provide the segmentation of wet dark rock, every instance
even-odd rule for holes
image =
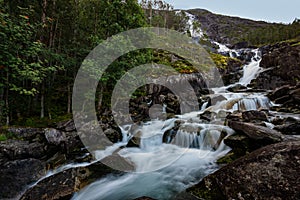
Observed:
[[[50,169],[54,169],[64,164],[64,162],[65,164],[67,160],[66,155],[61,153],[62,152],[57,152],[56,154],[46,161],[48,171]]]
[[[267,116],[265,112],[254,110],[250,110],[252,111],[246,111],[242,113],[242,117],[244,121],[248,122],[253,121],[268,121]]]
[[[246,156],[231,163],[212,174],[204,178],[201,182],[186,191],[200,198],[203,198],[208,200],[221,199],[255,199],[260,200],[271,199],[299,199],[300,195],[299,184],[299,180],[300,150],[300,141],[288,141],[267,146],[251,153]]]
[[[166,131],[163,135],[163,143],[170,143],[175,137],[177,132],[184,123],[184,121],[180,120],[176,120],[174,123],[174,127],[171,129]]]
[[[278,116],[275,116],[275,117],[271,119],[271,123],[275,125],[282,125],[284,121],[284,119]]]
[[[300,45],[294,45],[294,43],[288,42],[278,43],[273,45],[269,45],[261,48],[262,52],[262,60],[260,66],[264,68],[269,69],[261,73],[255,81],[254,88],[261,88],[271,90],[287,85],[291,85],[292,86],[296,85],[300,77],[300,71],[299,67],[300,63]],[[282,89],[280,92],[284,92]],[[282,94],[279,96],[283,96]]]
[[[279,131],[284,134],[289,135],[300,135],[300,122],[295,123],[287,124],[276,126],[274,129]]]
[[[122,136],[121,132],[119,132],[114,129],[111,128],[106,130],[105,129],[104,133],[108,139],[114,143],[116,143],[122,141]]]
[[[33,183],[39,179],[46,174],[46,170],[45,165],[42,161],[35,159],[32,158],[28,159],[18,160],[6,162],[5,164],[1,165],[0,166],[0,199],[11,198],[18,198],[15,196],[18,196],[28,185]],[[38,198],[34,198],[32,199],[36,199]]]
[[[250,111],[246,111],[240,112],[242,111],[236,111],[232,113],[229,113],[226,117],[227,121],[235,121],[248,122],[259,123],[264,122],[268,122],[268,117],[269,113],[268,110],[248,110]]]
[[[242,77],[243,71],[242,73],[242,68],[243,64],[240,60],[236,59],[228,59],[225,68],[219,68],[218,70],[221,75],[222,75],[222,79],[224,83],[224,85],[229,85],[238,82],[238,80]]]
[[[246,41],[241,41],[243,42],[239,42],[229,47],[232,49],[237,49],[248,48],[249,47],[249,43]]]
[[[156,200],[154,199],[149,197],[143,196],[144,197],[140,197],[133,200]]]
[[[235,121],[242,121],[242,113],[237,111],[232,113],[228,115],[227,115],[226,119],[228,120]]]
[[[31,158],[36,158],[38,159],[44,157],[46,153],[46,148],[44,144],[38,142],[32,143],[27,142],[29,141],[15,140],[6,140],[8,141],[0,142],[0,153],[4,159],[5,160],[13,160]]]
[[[203,112],[204,113],[199,114],[199,118],[202,120],[206,121],[207,122],[211,122],[209,121],[213,120],[214,117],[216,117],[216,113],[214,112],[212,112],[207,110]]]
[[[289,95],[285,95],[285,96],[280,97],[275,100],[274,103],[277,104],[284,104],[284,103],[289,101],[290,100],[290,96]]]
[[[109,174],[121,174],[121,172],[114,170],[109,167],[105,165],[100,161],[92,164],[88,166],[84,167],[71,168],[53,175],[42,180],[33,187],[27,190],[24,194],[20,199],[23,200],[31,200],[33,199],[48,200],[58,199],[57,200],[69,199],[73,196],[74,192],[78,191],[87,185]]]
[[[203,95],[209,94],[206,84],[205,80],[200,73],[190,73],[192,74],[187,74],[173,75],[169,76],[166,80],[165,86],[158,84],[148,84],[140,88],[140,89],[145,95],[139,97],[131,98],[129,104],[129,112],[131,115],[131,119],[136,123],[144,121],[149,121],[151,117],[149,114],[149,112],[153,105],[165,106],[166,113],[157,117],[165,117],[164,114],[168,117],[177,114],[181,114],[179,97],[178,97],[166,86],[171,84],[173,88],[177,88],[184,92],[180,94],[180,98],[189,99],[193,95],[199,98]],[[151,112],[158,114],[163,111],[162,107],[159,112]],[[159,80],[153,79],[152,81],[155,82]],[[181,103],[189,103],[185,101]],[[123,105],[126,107],[127,105]]]
[[[274,90],[268,95],[270,99],[275,100],[284,96],[288,95],[288,93],[291,88],[291,86],[289,85],[286,85],[279,87]]]
[[[83,149],[84,147],[84,146],[78,134],[76,133],[78,132],[65,132],[66,140],[63,144],[62,146],[63,146],[66,153],[70,153],[78,150],[79,149]]]
[[[141,134],[142,134],[140,130],[140,128],[138,124],[134,124],[130,127],[129,132],[132,136],[132,137],[128,142],[127,147],[139,147],[140,143]]]
[[[297,119],[293,117],[285,117],[287,118],[283,118],[283,124],[288,124],[300,122],[300,120]]]
[[[249,63],[251,62],[253,57],[255,54],[255,53],[246,49],[244,49],[238,53],[240,53],[240,54],[237,58],[244,61],[244,62]]]
[[[240,84],[237,84],[227,89],[228,91],[233,92],[237,92],[237,91],[246,89],[248,88]]]
[[[265,141],[263,144],[261,141],[259,141],[252,139],[245,135],[240,133],[236,133],[236,134],[231,135],[224,139],[224,143],[231,148],[232,148],[231,152],[229,153],[224,157],[218,160],[218,163],[225,164],[227,164],[235,160],[248,154],[249,153],[254,151],[262,147],[266,146],[266,145]]]
[[[278,104],[280,104],[282,105],[277,108],[278,111],[282,111],[296,113],[300,113],[300,84],[298,84],[294,86],[286,85],[278,88],[273,91],[268,95],[271,100]]]
[[[69,120],[57,123],[56,126],[57,129],[65,132],[71,132],[76,131],[76,126],[75,128],[74,120],[72,119],[70,120]]]
[[[131,138],[128,142],[126,146],[127,147],[140,147],[140,136],[138,133],[136,136]]]
[[[257,125],[255,124],[242,122],[234,121],[229,121],[228,125],[233,129],[238,132],[241,132],[246,135],[250,138],[261,142],[266,145],[266,144],[270,144],[279,142],[283,140],[284,136],[279,132],[266,127]]]

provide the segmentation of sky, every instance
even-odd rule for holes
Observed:
[[[269,22],[277,22],[288,23],[292,22],[296,18],[300,18],[300,0],[164,0],[174,6],[175,9],[181,9],[202,8],[210,11],[214,13],[251,19],[257,20],[261,20]]]

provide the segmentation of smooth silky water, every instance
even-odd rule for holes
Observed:
[[[264,94],[258,93],[239,93],[229,92],[227,89],[238,84],[246,86],[262,71],[259,65],[261,59],[258,50],[249,49],[254,55],[250,63],[244,66],[243,70],[244,74],[239,82],[225,87],[212,89],[215,95],[221,95],[227,99],[219,102],[207,108],[208,103],[203,104],[200,111],[179,115],[175,118],[164,121],[154,120],[141,125],[137,130],[141,133],[140,148],[125,148],[119,151],[119,155],[133,162],[135,166],[135,172],[131,172],[121,176],[108,176],[93,183],[74,195],[73,200],[111,200],[132,199],[143,196],[148,196],[157,199],[171,199],[177,194],[189,187],[197,183],[204,177],[217,170],[219,166],[215,163],[217,159],[227,154],[231,150],[221,141],[218,145],[217,142],[221,137],[221,133],[226,133],[227,137],[235,132],[228,127],[221,125],[223,121],[216,120],[208,124],[199,119],[199,114],[208,111],[217,113],[221,111],[232,112],[236,110],[256,110],[260,108],[268,109],[270,106],[270,101]],[[180,120],[182,128],[177,131],[176,136],[172,139],[168,137],[169,144],[163,143],[163,133],[175,126],[174,125],[175,120]],[[106,151],[95,152],[99,159],[111,154],[114,148],[110,147]],[[239,54],[238,50],[230,50],[221,44],[219,51],[228,51],[231,56],[235,56]],[[130,138],[132,133],[126,131],[122,128],[124,138]],[[126,130],[132,130],[127,127]]]
[[[112,154],[119,148],[118,154],[122,157],[132,162],[135,168],[135,172],[128,172],[123,175],[109,175],[87,186],[73,196],[72,200],[129,200],[143,196],[147,196],[161,200],[174,198],[174,196],[189,187],[197,183],[204,177],[216,171],[219,167],[216,163],[217,160],[227,154],[231,149],[223,143],[223,139],[234,133],[232,129],[224,125],[224,120],[214,119],[209,123],[201,120],[199,115],[207,111],[218,114],[220,112],[233,112],[237,110],[256,110],[260,108],[268,109],[271,103],[264,93],[239,93],[229,92],[228,88],[233,87],[238,84],[248,86],[257,76],[262,70],[259,66],[261,59],[260,52],[256,49],[242,49],[245,51],[252,52],[253,56],[250,62],[243,67],[243,76],[237,83],[219,88],[212,88],[213,93],[208,96],[218,96],[222,95],[226,100],[217,102],[213,105],[208,107],[208,102],[204,103],[199,111],[179,115],[174,118],[166,120],[153,120],[138,126],[133,129],[130,125],[120,127],[123,135],[123,141],[106,148],[105,150],[94,152],[98,161]],[[168,136],[167,143],[163,143],[163,136],[165,132],[173,128],[176,120],[181,120],[181,126],[174,137]],[[214,43],[220,47],[218,52],[228,54],[232,57],[240,56],[240,50],[231,50],[222,44]],[[140,136],[139,147],[129,147],[120,149],[133,137],[135,132],[139,132]],[[89,165],[92,163],[82,163],[80,164],[69,164],[47,174],[43,179],[66,169]],[[199,29],[194,35],[200,36],[204,33]],[[190,21],[195,19],[193,16],[189,15]],[[162,112],[165,112],[165,105]]]

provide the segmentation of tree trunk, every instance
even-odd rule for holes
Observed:
[[[54,46],[55,37],[56,33],[57,26],[58,20],[56,23],[54,20],[55,14],[56,0],[53,0],[52,17],[51,15],[52,21],[50,31],[49,44],[49,48],[53,48]]]
[[[44,97],[44,92],[45,88],[44,83],[42,83],[41,94],[41,113],[40,117],[43,118],[44,118],[45,114],[45,110]]]
[[[41,84],[41,99],[40,103],[41,107],[40,114],[40,118],[44,118],[45,114],[45,110],[44,97],[45,99],[44,94],[45,89],[44,80]],[[46,25],[46,14],[47,4],[47,0],[43,0],[42,9],[42,14],[41,18],[42,24],[42,29],[45,29]],[[46,45],[46,42],[43,37],[43,33],[40,37],[40,41],[44,44]]]
[[[68,88],[67,86],[68,94],[68,101],[67,112],[68,114],[71,113],[71,97],[72,99],[71,94],[72,94],[71,91],[70,83],[68,83]]]
[[[10,114],[9,109],[9,73],[7,70],[6,79],[6,95],[5,100],[6,116],[6,124],[7,126],[11,123],[10,122],[9,112]]]
[[[97,111],[100,112],[102,104],[103,98],[103,92],[104,90],[102,85],[100,84],[99,83],[100,90],[98,96],[98,98]]]

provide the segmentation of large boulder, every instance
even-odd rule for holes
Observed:
[[[261,200],[272,199],[282,200],[287,199],[299,199],[300,197],[299,183],[300,177],[299,171],[300,159],[300,141],[288,141],[267,146],[251,153],[246,156],[231,163],[212,174],[204,178],[201,182],[186,191],[200,198],[203,198],[207,200],[238,199],[248,200],[253,199]]]
[[[298,83],[297,85],[293,86],[287,85],[277,88],[273,91],[269,93],[269,98],[277,104],[282,104],[278,107],[274,107],[279,111],[283,111],[295,113],[300,113],[300,84]]]
[[[261,111],[253,110],[249,110],[251,111],[246,111],[242,113],[242,116],[243,120],[248,122],[255,121],[268,121],[267,116],[267,114],[265,112]]]
[[[14,136],[14,137],[23,139],[24,140],[33,140],[37,138],[38,137],[43,137],[44,133],[44,130],[41,128],[35,128],[13,127],[9,127],[8,129],[7,127],[7,132],[8,132]]]
[[[104,160],[93,163],[87,166],[71,168],[55,174],[44,179],[40,181],[32,187],[27,190],[19,200],[33,200],[37,199],[42,200],[61,200],[70,199],[73,195],[73,194],[89,184],[109,174],[119,174],[124,172],[117,171],[102,163],[113,164],[120,164],[119,168],[133,170],[132,164],[124,160],[124,162],[119,159],[121,158],[116,155],[114,155],[104,159]]]
[[[69,132],[70,132],[76,131],[76,126],[75,128],[74,120],[72,119],[70,120],[59,122],[56,124],[56,128],[62,131]]]
[[[251,111],[249,112],[245,112],[239,116],[236,116],[236,118],[232,118],[228,123],[229,127],[231,127],[236,133],[225,138],[224,143],[228,146],[232,148],[231,152],[224,157],[218,160],[218,163],[223,164],[229,163],[247,154],[267,145],[277,143],[287,139],[287,137],[277,131],[261,125],[257,124],[240,121],[237,120],[244,120],[241,115],[244,115],[244,119],[256,119],[261,115],[255,112]],[[256,113],[257,117],[256,115],[252,113]],[[234,117],[233,115],[230,117]]]
[[[253,86],[257,88],[268,89],[273,90],[279,87],[286,85],[296,85],[300,77],[300,46],[296,41],[291,42],[285,42],[279,43],[272,45],[265,46],[261,48],[262,52],[262,60],[260,64],[261,67],[268,69],[261,73],[258,77],[254,82]]]
[[[58,145],[62,143],[65,143],[67,141],[65,133],[53,128],[46,128],[45,131],[45,136],[47,140],[47,141],[49,144]]]
[[[227,85],[232,84],[238,82],[240,78],[241,78],[243,73],[242,70],[243,62],[237,59],[232,59],[228,57],[225,57],[226,59],[225,67],[219,67],[218,70],[222,76],[222,79],[224,83],[224,85]]]
[[[16,198],[16,196],[20,194],[29,184],[31,184],[39,179],[46,174],[46,171],[45,164],[39,160],[31,158],[29,159],[17,160],[13,161],[9,161],[2,165],[0,165],[0,199],[11,198]]]
[[[276,126],[274,129],[279,131],[283,133],[283,134],[290,135],[300,135],[300,122],[298,122],[294,123],[281,125]]]
[[[257,125],[255,124],[242,122],[234,121],[229,121],[228,125],[233,129],[238,132],[241,132],[246,135],[250,138],[254,140],[256,140],[266,144],[269,144],[278,142],[283,141],[284,137],[281,133],[275,130],[262,126]]]
[[[3,159],[11,160],[22,159],[31,158],[35,158],[39,159],[45,156],[46,148],[44,144],[38,142],[30,143],[28,141],[16,140],[9,140],[1,142],[0,143],[0,160],[2,156]]]

